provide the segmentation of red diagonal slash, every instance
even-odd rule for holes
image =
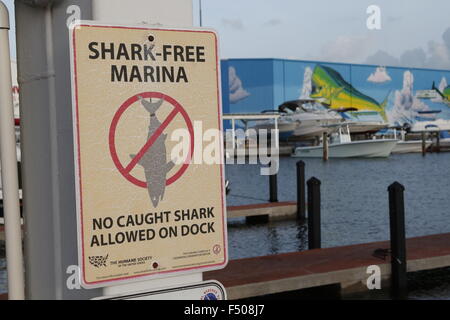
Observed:
[[[166,129],[169,124],[178,113],[181,115],[185,122],[190,136],[190,149],[184,162],[180,168],[171,176],[167,178],[166,185],[170,185],[180,178],[189,167],[194,148],[194,132],[192,122],[186,111],[181,104],[171,97],[159,92],[142,92],[131,97],[122,104],[116,112],[112,120],[108,137],[109,141],[109,146],[112,160],[119,171],[128,181],[142,188],[147,188],[147,182],[138,179],[130,174],[131,172],[136,165],[143,156]],[[115,144],[115,137],[117,126],[124,112],[136,102],[139,100],[139,97],[148,98],[162,99],[173,106],[174,108],[165,120],[148,140],[138,153],[125,168],[121,163],[118,156]]]
[[[158,128],[155,132],[149,139],[139,152],[131,161],[124,170],[124,171],[127,175],[136,165],[144,155],[157,139],[163,132],[168,125],[169,125],[173,118],[177,115],[179,111],[175,108],[168,116],[165,120]]]

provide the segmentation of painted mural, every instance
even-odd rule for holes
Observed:
[[[450,79],[450,70],[436,70],[363,65],[356,65],[307,61],[271,59],[231,59],[222,61],[222,67],[223,103],[224,113],[232,113],[259,112],[270,109],[276,109],[283,102],[296,99],[315,99],[328,108],[336,109],[353,108],[359,111],[370,111],[378,114],[380,118],[392,125],[398,125],[413,124],[419,121],[434,119],[450,123],[450,87],[447,83]]]

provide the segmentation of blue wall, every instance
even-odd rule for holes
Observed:
[[[418,94],[419,90],[430,90],[434,82],[437,88],[444,89],[450,82],[450,71],[411,68],[385,67],[370,65],[360,65],[275,59],[230,59],[221,61],[222,74],[223,108],[223,113],[258,113],[264,110],[276,109],[282,102],[307,97],[312,82],[308,76],[312,74],[317,66],[327,66],[336,72],[352,87],[351,91],[366,97],[384,107],[388,119],[391,124],[415,123],[419,116],[419,111],[440,110],[441,112],[437,114],[437,118],[450,120],[450,102],[436,93],[436,97],[432,99],[425,99]],[[354,100],[350,98],[354,107],[363,110],[364,106],[355,104]]]

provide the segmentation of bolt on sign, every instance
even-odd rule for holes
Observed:
[[[87,288],[105,286],[120,282],[143,280],[185,273],[191,273],[223,268],[227,262],[226,222],[223,162],[207,164],[192,161],[194,151],[203,147],[202,139],[195,139],[195,123],[200,122],[204,130],[214,129],[221,133],[220,72],[218,61],[218,41],[215,32],[207,30],[180,30],[157,28],[104,25],[82,20],[70,28],[72,81],[75,175],[77,198],[79,263],[81,268],[83,286]],[[179,149],[177,161],[173,158],[174,150],[181,143],[171,136],[179,129],[186,133],[184,147]],[[218,138],[220,157],[223,157],[222,134]]]

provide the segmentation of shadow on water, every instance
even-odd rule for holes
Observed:
[[[228,228],[229,238],[228,240],[229,244],[230,259],[234,259],[246,257],[251,257],[291,252],[307,250],[308,246],[308,239],[307,226],[303,223],[292,221],[276,221],[265,223],[246,223],[245,218],[235,218],[229,220]]]

